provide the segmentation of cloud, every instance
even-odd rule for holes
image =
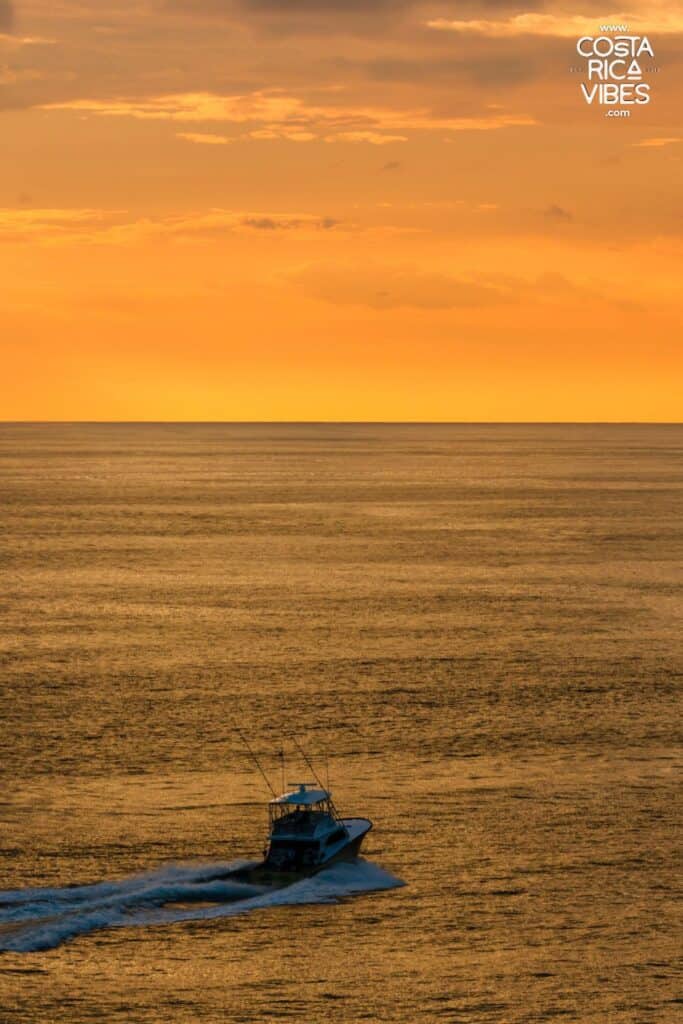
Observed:
[[[552,204],[543,211],[543,215],[547,218],[555,221],[572,222],[574,218],[570,212],[556,204]]]
[[[367,131],[353,131],[341,132],[326,136],[325,142],[347,142],[356,143],[365,142],[375,145],[382,145],[399,142],[404,142],[408,141],[407,136],[397,135],[387,135],[377,132]]]
[[[272,11],[289,13],[293,11],[317,12],[328,11],[336,14],[348,11],[366,14],[373,14],[386,11],[393,12],[411,6],[415,0],[240,0],[240,6],[250,10],[272,12]],[[208,0],[213,7],[227,7],[226,0]],[[208,1],[200,0],[200,6]],[[198,5],[193,2],[193,7]]]
[[[233,141],[229,138],[215,134],[194,132],[178,132],[177,137],[189,142],[202,145],[226,145]]]
[[[291,218],[266,216],[245,216],[238,222],[242,226],[266,231],[298,229],[302,227],[312,227],[323,230],[329,230],[338,225],[338,221],[329,217],[320,218],[302,217]]]
[[[270,213],[216,209],[158,218],[127,218],[125,211],[86,209],[25,209],[7,208],[0,210],[0,242],[28,242],[51,245],[65,243],[129,244],[145,239],[172,237],[180,239],[203,238],[219,238],[235,232],[284,231],[307,237],[332,230],[341,223],[335,218],[302,213]]]
[[[80,99],[42,105],[40,109],[71,111],[109,117],[129,117],[141,120],[166,120],[176,122],[220,122],[246,125],[259,124],[264,127],[249,132],[249,137],[257,139],[286,139],[297,141],[369,142],[378,145],[406,140],[405,132],[449,132],[495,130],[510,127],[536,125],[535,119],[529,116],[493,111],[475,116],[452,117],[435,113],[426,108],[397,110],[380,107],[319,105],[306,103],[302,98],[273,89],[233,95],[223,95],[206,92],[181,93],[136,99],[114,99],[110,100]]]
[[[635,147],[640,148],[658,148],[683,142],[683,137],[655,137],[643,139],[636,143],[631,144]]]
[[[0,0],[0,32],[8,33],[11,32],[14,26],[14,7],[11,0]]]
[[[196,13],[233,14],[238,9],[256,12],[275,13],[306,13],[329,12],[336,14],[348,12],[372,14],[381,11],[394,10],[411,6],[414,0],[167,0],[166,8]]]
[[[345,72],[358,70],[373,82],[390,83],[420,83],[424,85],[447,88],[458,82],[473,83],[479,87],[497,89],[502,85],[519,85],[537,78],[543,70],[556,66],[556,56],[545,49],[540,51],[535,40],[531,46],[517,47],[514,53],[509,52],[509,45],[504,40],[494,48],[489,40],[484,52],[475,53],[470,46],[465,53],[460,47],[460,52],[443,56],[430,52],[415,57],[395,56],[376,57],[362,61],[337,61],[340,71]]]
[[[526,292],[528,296],[544,303],[566,307],[567,305],[576,306],[577,301],[587,305],[607,306],[624,311],[632,312],[639,309],[639,305],[630,298],[625,298],[622,281],[606,285],[604,281],[589,280],[582,282],[571,280],[561,273],[554,271],[547,271],[532,281],[519,283],[520,293]]]
[[[428,21],[427,26],[435,30],[496,37],[514,37],[527,35],[577,38],[584,34],[593,36],[599,33],[600,24],[624,24],[629,26],[629,34],[642,34],[646,32],[656,32],[660,34],[675,34],[683,32],[683,14],[669,12],[659,7],[654,6],[649,10],[641,8],[639,14],[613,13],[600,15],[599,22],[592,16],[528,12],[517,14],[504,20],[482,19],[457,19],[439,18]]]
[[[339,305],[359,305],[381,310],[408,307],[427,309],[445,309],[490,306],[513,301],[511,289],[494,284],[460,278],[441,273],[402,267],[371,266],[357,267],[326,265],[313,265],[293,273],[290,277],[302,290],[313,297]]]
[[[105,241],[122,242],[135,241],[142,237],[150,238],[167,236],[181,239],[204,238],[221,238],[236,232],[286,232],[307,237],[329,231],[340,223],[331,217],[306,214],[292,214],[237,211],[221,209],[214,209],[163,218],[137,220],[120,225],[116,230],[109,232]]]
[[[336,24],[346,28],[365,27],[374,22],[395,18],[416,6],[416,0],[166,0],[165,7],[168,11],[187,15],[239,17],[252,16],[262,26],[280,32],[291,30],[308,31],[319,29],[321,22],[333,18]]]
[[[457,276],[442,272],[403,266],[314,264],[303,268],[289,275],[289,279],[311,297],[337,305],[363,306],[380,311],[407,308],[430,310],[478,309],[495,307],[525,300],[562,307],[575,304],[577,300],[598,305],[604,304],[623,309],[632,308],[632,303],[624,301],[622,288],[615,290],[595,281],[583,282],[572,281],[560,273],[548,271],[534,278],[515,277],[509,274],[472,272]]]
[[[43,105],[42,110],[67,110],[109,117],[129,117],[141,120],[165,120],[181,122],[212,122],[247,123],[251,121],[274,123],[289,122],[303,114],[303,104],[299,99],[275,93],[257,91],[252,93],[225,96],[208,92],[189,92],[134,99],[125,98],[72,100]]]
[[[58,241],[76,236],[82,237],[95,227],[102,231],[116,214],[96,209],[58,209],[46,208],[28,209],[0,208],[0,242],[49,241]]]
[[[260,129],[254,130],[248,133],[248,137],[257,140],[276,140],[280,139],[295,142],[307,142],[315,140],[317,138],[316,134],[310,131],[303,130],[289,129],[283,126],[275,127],[274,126],[266,129]]]

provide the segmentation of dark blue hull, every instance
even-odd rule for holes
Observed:
[[[240,868],[228,873],[224,877],[255,885],[272,885],[278,887],[286,885],[303,878],[312,876],[339,862],[351,860],[358,856],[364,839],[372,827],[372,823],[366,819],[346,819],[350,826],[351,837],[343,846],[322,862],[311,865],[300,864],[290,870],[283,870],[269,863],[267,858],[255,865],[245,868]]]

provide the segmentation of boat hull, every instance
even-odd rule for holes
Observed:
[[[307,867],[289,871],[277,870],[269,866],[267,858],[257,864],[229,872],[220,877],[256,885],[271,885],[275,887],[283,887],[300,879],[313,876],[339,862],[352,860],[359,855],[363,840],[372,827],[372,823],[367,819],[341,819],[349,834],[349,840],[322,862]]]

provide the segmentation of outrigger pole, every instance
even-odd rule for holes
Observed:
[[[323,785],[312,763],[295,736],[291,733],[291,738],[305,761],[320,789],[327,792],[329,804],[332,810],[334,817],[344,828],[348,835],[348,829],[343,823],[331,798],[329,790],[329,782],[327,787]]]
[[[256,755],[240,730],[236,728],[235,731],[244,744],[257,767],[274,799],[278,797]]]

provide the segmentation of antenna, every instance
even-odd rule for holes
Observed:
[[[334,818],[341,823],[348,834],[348,830],[341,820],[332,800],[329,791],[329,785],[327,788],[323,785],[310,760],[295,736],[292,733],[291,738],[305,761],[319,787],[328,793],[329,804],[332,810]]]
[[[321,789],[325,789],[325,787],[320,779],[313,766],[313,765],[303,749],[294,735],[292,735],[291,738],[305,761],[313,776],[316,782]]]
[[[285,756],[284,747],[282,746],[279,751],[279,755],[281,771],[281,779],[282,787],[281,791],[284,795],[285,791]]]
[[[235,731],[244,744],[257,767],[273,797],[276,799],[277,795],[270,782],[256,755],[247,741],[245,737],[239,729],[235,729]]]

